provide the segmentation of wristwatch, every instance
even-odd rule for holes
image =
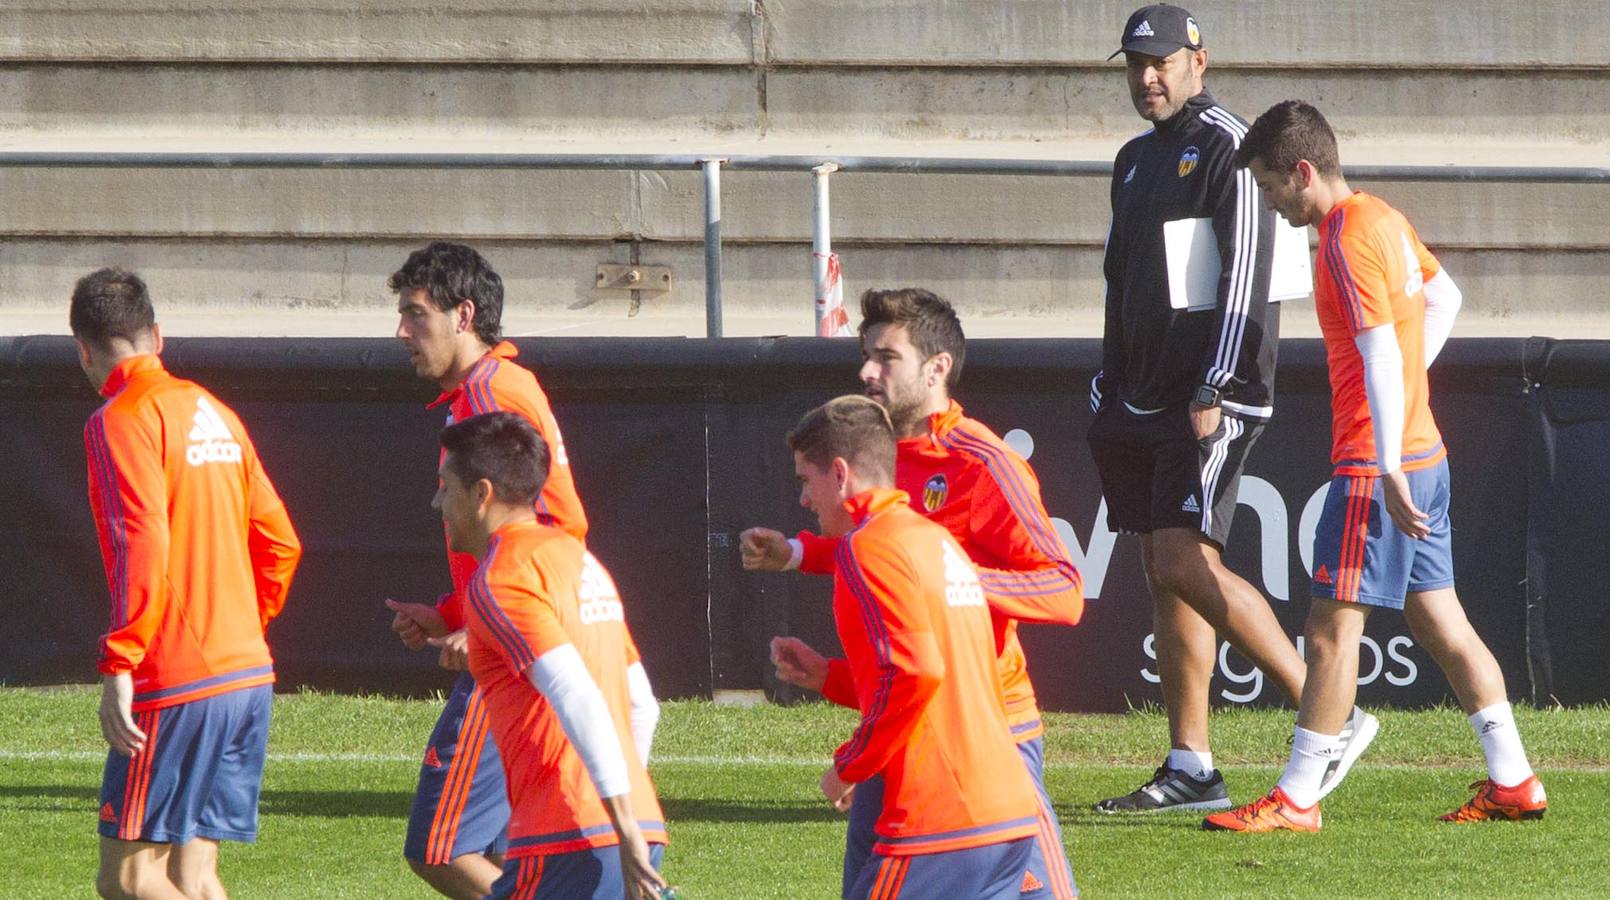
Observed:
[[[1219,407],[1222,399],[1222,393],[1218,388],[1205,384],[1198,387],[1193,400],[1195,404],[1205,407]]]

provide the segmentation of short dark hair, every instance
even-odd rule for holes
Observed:
[[[949,302],[930,291],[920,288],[899,288],[886,290],[870,289],[861,295],[861,320],[858,332],[863,339],[870,328],[883,324],[893,324],[905,327],[910,341],[926,361],[941,352],[948,352],[953,359],[946,381],[948,388],[954,389],[959,382],[965,353],[965,337],[956,312]]]
[[[145,282],[135,273],[118,268],[106,267],[84,276],[76,284],[70,301],[69,320],[71,332],[74,336],[104,350],[112,339],[122,339],[135,343],[149,334],[155,322],[154,310]]]
[[[475,304],[472,326],[478,338],[489,346],[498,342],[501,336],[501,319],[504,291],[501,279],[484,257],[467,245],[438,240],[411,254],[400,269],[388,278],[388,288],[397,294],[416,289],[423,289],[440,311],[450,311],[467,298]]]
[[[1287,100],[1274,105],[1257,118],[1242,141],[1232,160],[1232,165],[1238,168],[1249,166],[1253,160],[1258,160],[1272,172],[1284,175],[1294,171],[1299,160],[1306,159],[1312,164],[1320,176],[1333,178],[1341,174],[1337,142],[1333,130],[1322,114],[1308,103],[1298,100]]]
[[[512,504],[532,504],[541,492],[550,471],[549,449],[542,435],[523,416],[510,412],[493,412],[470,417],[449,425],[441,432],[440,443],[447,455],[446,465],[463,484],[471,486],[482,479],[490,481],[499,500]]]
[[[889,483],[893,482],[897,440],[888,413],[881,405],[861,395],[846,395],[834,399],[808,412],[787,435],[787,446],[818,468],[827,468],[834,458],[844,458],[861,474]]]

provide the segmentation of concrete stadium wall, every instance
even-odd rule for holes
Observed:
[[[0,149],[380,149],[985,156],[1105,160],[1142,126],[1128,103],[1118,62],[1106,63],[1130,2],[922,2],[595,0],[553,6],[503,0],[440,4],[315,0],[270,4],[176,0],[21,0],[0,10]],[[219,309],[248,311],[271,333],[362,333],[391,306],[380,281],[410,247],[442,234],[486,243],[521,287],[510,310],[521,330],[554,332],[703,334],[701,182],[694,172],[8,170],[0,170],[8,214],[0,223],[0,333],[59,327],[60,299],[85,267],[113,261],[160,272],[152,287],[186,326],[217,334]],[[1210,49],[1209,89],[1246,118],[1287,95],[1313,100],[1338,124],[1348,162],[1603,166],[1610,153],[1610,109],[1591,99],[1610,94],[1610,5],[1465,3],[1454,17],[1383,0],[1273,4],[1192,3]],[[1107,220],[1105,179],[844,174],[834,177],[834,224],[850,293],[870,284],[920,280],[951,292],[986,334],[1091,334],[1100,312],[1100,247]],[[1468,299],[1460,334],[1610,331],[1597,315],[1599,286],[1610,273],[1610,185],[1362,184],[1401,205],[1459,278]],[[728,173],[723,206],[728,333],[801,333],[809,328],[810,179],[804,174]],[[671,265],[676,285],[669,297],[594,289],[594,266],[608,261]]]

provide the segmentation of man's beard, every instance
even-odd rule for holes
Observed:
[[[923,430],[921,423],[925,417],[923,413],[924,402],[920,397],[906,396],[897,396],[888,393],[885,397],[885,408],[890,417],[891,423],[898,437],[908,437]]]

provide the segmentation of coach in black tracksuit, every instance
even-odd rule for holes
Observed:
[[[1259,591],[1223,566],[1221,557],[1236,504],[1238,482],[1248,451],[1272,413],[1279,307],[1268,302],[1275,222],[1249,172],[1230,163],[1248,125],[1218,105],[1201,84],[1208,59],[1196,21],[1180,7],[1161,5],[1137,9],[1126,25],[1122,45],[1133,103],[1154,128],[1128,142],[1116,157],[1111,188],[1112,217],[1104,264],[1107,287],[1102,371],[1091,381],[1094,421],[1088,438],[1114,530],[1138,534],[1153,600],[1155,647],[1173,748],[1153,779],[1131,794],[1102,801],[1096,808],[1108,812],[1229,807],[1222,777],[1212,764],[1207,721],[1217,630],[1277,683],[1296,706],[1303,682],[1304,666]],[[1164,241],[1164,222],[1210,218],[1221,266],[1215,302],[1198,310],[1171,306]]]

